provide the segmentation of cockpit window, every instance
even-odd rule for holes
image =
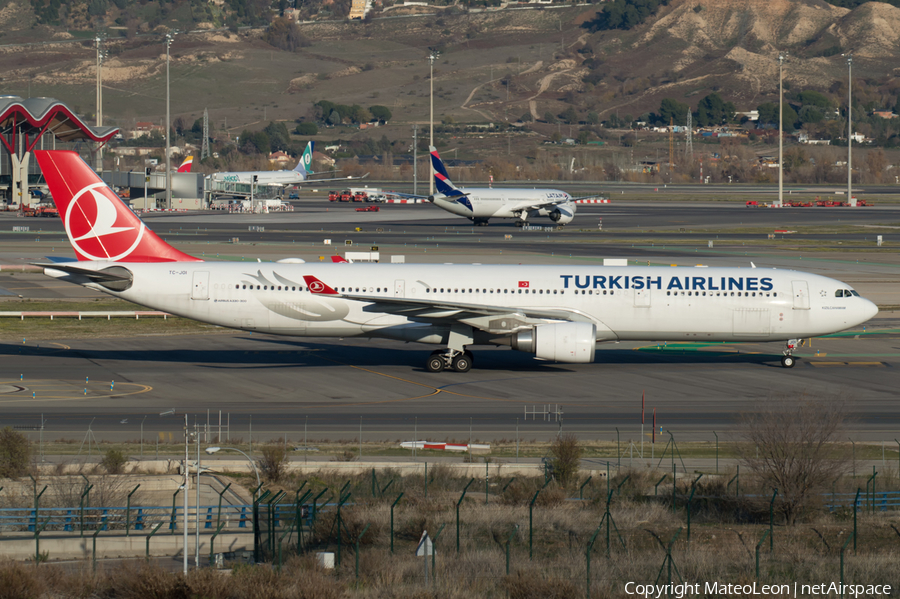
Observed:
[[[850,293],[854,296],[858,297],[860,296],[859,293],[854,290],[850,290]]]
[[[842,289],[838,289],[835,293],[835,297],[853,297],[851,296],[856,295],[858,296],[859,294],[855,292],[851,292],[850,290]]]

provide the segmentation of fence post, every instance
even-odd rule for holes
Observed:
[[[720,473],[719,472],[719,445],[717,432],[713,431],[714,436],[715,434],[716,444],[716,474]]]
[[[458,555],[460,551],[460,528],[459,509],[460,505],[463,500],[468,489],[471,484],[476,480],[472,477],[469,482],[464,488],[460,497],[460,498],[456,504],[456,551]]]
[[[359,555],[360,551],[359,546],[361,538],[365,535],[371,524],[367,524],[366,526],[359,535],[356,539],[356,544],[355,548],[356,552],[355,561],[355,575],[357,583],[357,591],[359,587]]]
[[[654,496],[658,496],[658,487],[668,476],[668,474],[664,474],[661,479],[660,478],[654,486]]]
[[[141,485],[139,484],[127,495],[126,518],[126,537],[130,536],[130,504],[132,495],[136,492]]]
[[[851,539],[849,537],[842,547],[840,553],[840,571],[841,593],[841,598],[843,599],[844,595],[844,559],[845,551]],[[852,533],[852,538],[854,542],[854,552],[856,545],[856,534],[855,529],[853,535]]]
[[[312,494],[312,490],[307,490],[302,497],[298,497],[296,503],[296,512],[297,532],[298,536],[297,543],[297,555],[300,555],[303,541],[302,526],[302,506],[304,501]],[[309,511],[307,509],[307,517],[309,520],[310,516]]]
[[[531,501],[529,505],[529,559],[532,560],[533,558],[533,508],[536,501],[543,487],[536,492]]]
[[[214,543],[216,538],[220,533],[222,529],[225,525],[225,523],[218,523],[216,532],[211,536],[210,543],[210,553],[209,562],[211,566],[214,562]],[[148,538],[148,544],[149,542],[149,536]]]
[[[146,543],[145,557],[148,561],[150,554],[149,552],[150,540],[153,535],[163,526],[163,522],[159,522],[146,537]]]
[[[512,539],[516,533],[519,527],[517,523],[514,527],[507,539],[506,546],[506,575],[509,576],[510,572],[510,546]]]
[[[172,510],[170,519],[170,523],[169,527],[172,535],[176,534],[177,523],[176,516],[176,499],[178,494],[181,490],[180,486],[173,494],[172,505]]]
[[[221,521],[221,517],[223,496],[225,492],[229,489],[232,483],[229,482],[223,489],[222,491],[218,493],[219,497],[218,505],[217,518],[217,527]]]
[[[99,533],[101,532],[102,528],[98,528],[95,532],[92,537],[92,570],[96,573],[96,566],[97,562],[96,557],[96,540]]]
[[[774,501],[778,494],[777,487],[773,491],[773,495],[770,501],[770,526],[769,531],[770,551],[774,556]]]
[[[443,523],[437,532],[432,538],[432,581],[435,588],[436,586],[436,543],[439,536],[447,523]]]
[[[394,551],[394,509],[397,504],[405,493],[401,492],[396,499],[392,504],[390,510],[390,551],[393,555]]]
[[[85,498],[89,493],[93,486],[94,485],[87,485],[84,491],[82,492],[80,500],[80,537],[84,538],[83,537],[84,527],[84,508]]]
[[[40,559],[39,541],[39,535],[46,527],[50,523],[50,519],[48,518],[43,525],[38,528],[37,526],[37,522],[36,520],[34,539],[35,537],[35,565],[36,567],[40,564],[41,558]]]
[[[313,508],[311,516],[313,524],[317,519],[317,515],[318,511],[317,506],[317,501],[328,491],[328,487],[325,487],[322,492],[315,496],[313,500]]]
[[[341,564],[342,536],[341,529],[343,525],[341,512],[343,504],[348,501],[352,494],[352,492],[348,492],[346,495],[339,499],[337,507],[337,531],[338,535],[336,563],[339,567]],[[346,488],[346,484],[344,488]]]
[[[853,516],[854,514],[853,530],[854,552],[856,552],[857,548],[857,515],[859,503],[859,496],[862,489],[858,487],[857,493],[853,505]]]
[[[602,528],[603,524],[601,522],[588,543],[586,547],[586,599],[590,599],[590,590],[591,584],[590,565],[591,551],[596,539]]]
[[[584,487],[590,483],[592,479],[592,476],[589,476],[585,482],[580,486],[579,491],[579,499],[583,501],[583,491]]]
[[[770,533],[770,530],[765,531],[760,540],[756,545],[755,550],[755,558],[756,562],[755,566],[756,572],[756,578],[758,582],[760,578],[759,571],[759,563],[760,547]]]

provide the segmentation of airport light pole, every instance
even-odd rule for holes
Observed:
[[[432,48],[428,58],[430,65],[430,119],[429,123],[430,127],[430,132],[429,143],[430,147],[434,147],[434,136],[433,132],[434,118],[434,103],[433,99],[434,95],[433,74],[433,67],[435,60],[439,57],[439,53],[436,49]],[[430,150],[429,153],[429,195],[434,196],[434,182],[433,169],[431,165]]]
[[[188,501],[190,476],[189,475],[189,443],[188,416],[185,412],[184,419],[184,438],[185,446],[183,496],[184,501],[183,508],[183,573],[186,577],[188,573],[188,556],[187,552],[189,540],[188,525]]]
[[[231,451],[235,451],[241,454],[248,459],[255,474],[257,479],[257,485],[260,486],[260,478],[258,470],[252,458],[244,452],[236,448],[224,447],[219,447],[215,446],[206,448],[205,452],[210,455],[222,450]]]
[[[170,78],[169,74],[170,52],[170,47],[178,31],[173,31],[166,34],[165,38],[166,52],[166,127],[165,132],[166,146],[165,150],[166,168],[166,208],[171,210],[171,173],[170,140]]]
[[[778,204],[779,208],[783,206],[783,132],[783,64],[787,56],[786,51],[778,54],[779,70],[779,130],[778,134],[779,146],[779,183]]]
[[[94,39],[96,47],[96,126],[99,127],[103,125],[102,106],[102,61],[104,57],[103,47],[102,49],[103,38],[98,34]],[[102,171],[102,144],[97,150],[95,167],[98,172]]]
[[[844,55],[847,59],[848,71],[848,152],[847,166],[848,170],[847,195],[847,200],[848,204],[852,205],[852,52]]]

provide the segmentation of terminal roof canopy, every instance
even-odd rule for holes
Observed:
[[[7,132],[17,129],[27,136],[33,136],[30,142],[32,146],[43,133],[49,132],[62,142],[86,140],[97,142],[107,142],[120,130],[116,127],[94,127],[87,124],[67,106],[56,99],[39,97],[23,99],[18,96],[0,96],[0,129]]]

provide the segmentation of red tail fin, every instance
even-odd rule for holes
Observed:
[[[35,151],[34,153],[63,221],[66,232],[79,261],[147,262],[202,261],[183,253],[169,245],[148,229],[145,225],[74,151]]]
[[[188,156],[178,168],[176,172],[183,173],[187,173],[191,172],[193,159],[193,156]]]
[[[307,284],[310,292],[314,294],[325,295],[338,295],[337,291],[322,282],[314,276],[305,275],[303,278]]]
[[[331,257],[332,264],[333,263],[349,263],[349,261],[342,257],[338,255],[335,255]]]

